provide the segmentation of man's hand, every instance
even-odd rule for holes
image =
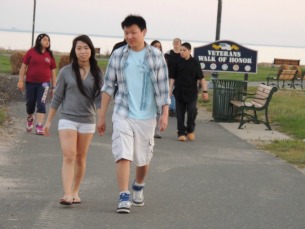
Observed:
[[[202,92],[202,98],[204,102],[208,102],[209,101],[209,97],[207,92]]]
[[[159,120],[160,131],[163,132],[165,129],[166,131],[166,129],[168,125],[168,114],[162,114]]]

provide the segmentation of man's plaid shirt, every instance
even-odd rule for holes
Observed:
[[[119,84],[118,85],[118,90],[115,96],[115,103],[114,112],[119,115],[123,117],[128,117],[129,108],[128,103],[128,92],[127,88],[126,79],[124,75],[124,68],[125,68],[129,53],[128,44],[114,51],[111,56],[106,70],[104,84],[101,91],[113,96],[115,88],[115,83]],[[169,92],[169,88],[168,71],[167,65],[163,55],[159,50],[145,43],[146,54],[145,55],[145,62],[150,70],[150,76],[153,83],[154,89],[154,93],[159,112],[161,113],[163,105],[167,105],[170,104]]]

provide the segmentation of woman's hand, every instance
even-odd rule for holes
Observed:
[[[50,98],[53,98],[53,96],[55,92],[55,88],[52,87],[50,91]]]
[[[46,136],[50,136],[49,132],[51,124],[50,122],[46,122],[43,128],[44,132],[45,137]]]
[[[24,82],[22,81],[18,81],[17,86],[17,87],[21,92],[24,91]]]

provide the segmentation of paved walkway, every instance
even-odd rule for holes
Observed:
[[[105,137],[95,135],[88,155],[87,172],[80,193],[83,204],[64,207],[57,203],[62,194],[61,174],[61,155],[55,119],[49,138],[28,134],[22,130],[15,138],[7,150],[1,148],[0,179],[0,229],[20,228],[24,229],[49,228],[79,228],[156,228],[161,229],[165,228],[250,229],[305,229],[305,176],[291,165],[268,153],[257,149],[246,141],[237,136],[219,123],[211,122],[209,115],[200,112],[197,124],[197,140],[193,142],[177,142],[176,137],[176,118],[170,118],[169,128],[163,135],[162,139],[157,139],[150,173],[146,180],[145,199],[145,207],[139,208],[133,207],[130,215],[116,215],[115,210],[118,196],[115,175],[115,169],[111,152],[111,129],[110,114],[108,118],[108,131]],[[24,103],[15,103],[11,109],[16,117],[24,117]]]

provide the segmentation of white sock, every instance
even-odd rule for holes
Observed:
[[[134,184],[136,186],[144,187],[145,185],[145,183],[140,184],[135,181]]]

